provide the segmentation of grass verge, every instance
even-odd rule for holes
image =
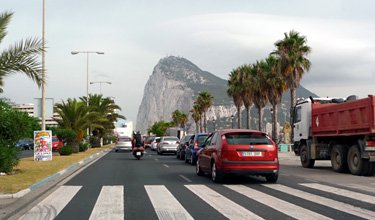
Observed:
[[[14,193],[27,188],[49,176],[50,176],[64,169],[69,166],[82,160],[94,154],[109,148],[113,145],[108,145],[98,148],[89,148],[87,151],[74,154],[67,156],[61,156],[57,153],[54,153],[53,156],[52,161],[34,161],[33,157],[24,158],[20,159],[18,166],[14,168],[15,174],[12,175],[0,176],[0,194]]]

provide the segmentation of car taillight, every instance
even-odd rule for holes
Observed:
[[[366,146],[371,146],[371,147],[375,146],[375,141],[367,141],[366,144]]]
[[[198,142],[196,140],[194,143],[194,150],[198,150]]]

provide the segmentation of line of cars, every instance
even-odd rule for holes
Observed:
[[[21,150],[33,150],[34,148],[34,140],[31,138],[23,138],[16,142],[15,146]],[[52,150],[54,151],[58,151],[60,147],[62,147],[63,146],[63,142],[56,137],[57,136],[52,136]]]
[[[204,134],[200,133],[191,135],[187,135],[181,139],[180,143],[177,148],[176,157],[196,167],[196,175],[210,174],[211,178],[214,182],[222,182],[229,174],[244,175],[253,175],[265,177],[266,181],[270,183],[275,183],[278,179],[279,171],[278,148],[274,141],[266,134],[260,131],[244,129],[224,129],[208,134]]]

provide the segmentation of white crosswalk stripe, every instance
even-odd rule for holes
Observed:
[[[192,217],[183,207],[164,185],[146,185],[145,188],[148,195],[154,208],[159,219],[169,219],[174,220],[172,219],[180,220],[189,219],[193,219]]]
[[[300,185],[311,188],[327,192],[331,193],[345,197],[360,201],[366,202],[371,204],[375,204],[375,200],[373,196],[368,195],[351,191],[347,190],[324,185],[315,183],[307,183],[303,184],[300,184]]]
[[[101,219],[105,220],[109,219],[114,220],[123,220],[124,218],[124,191],[123,186],[103,186],[97,200],[93,210],[90,217],[90,220],[94,220]]]
[[[375,196],[373,196],[316,183],[300,183],[301,187],[311,188],[325,193],[325,196],[321,196],[279,184],[260,184],[265,188],[261,190],[256,190],[253,186],[237,185],[225,185],[223,189],[225,193],[236,192],[257,203],[261,204],[295,219],[331,219],[322,214],[286,201],[279,196],[277,197],[267,194],[267,191],[274,190],[317,204],[355,216],[366,219],[375,219],[375,211],[370,210],[328,198],[329,193],[349,197],[354,203],[358,200],[373,204],[375,203]],[[229,219],[264,219],[253,212],[257,206],[252,206],[248,209],[231,200],[227,197],[222,195],[220,191],[212,189],[205,185],[187,184],[183,186],[196,195],[199,201],[206,203],[222,215]],[[164,185],[145,185],[144,187],[156,214],[159,219],[164,220],[168,219],[175,220],[194,219],[191,215],[179,201],[179,197],[175,197]],[[117,185],[115,186],[102,186],[100,193],[98,195],[95,205],[89,214],[91,220],[104,219],[124,219],[126,211],[124,204],[126,193],[123,185]],[[65,211],[64,209],[80,190],[83,186],[60,186],[57,190],[49,195],[37,205],[23,215],[20,219],[53,219],[61,213]],[[333,212],[331,217],[336,215]]]
[[[316,195],[306,192],[285,186],[278,184],[263,184],[263,186],[289,194],[309,201],[325,206],[341,211],[347,213],[360,217],[367,219],[375,219],[375,212],[357,207],[341,202],[331,199]],[[374,196],[373,199],[375,199]]]
[[[81,186],[61,186],[42,201],[36,206],[34,207],[26,213],[19,219],[28,220],[43,219],[45,220],[54,219],[76,194],[81,188]]]
[[[227,198],[212,190],[206,186],[202,185],[185,185],[187,188],[207,203],[226,217],[230,219],[235,219],[239,220],[244,219],[244,220],[253,219],[264,219],[239,205],[235,203]]]
[[[257,201],[276,210],[292,217],[296,219],[312,220],[319,219],[323,220],[324,219],[331,219],[319,214],[314,212],[298,206],[261,192],[242,185],[224,185],[228,188],[243,195],[249,198]]]
[[[370,185],[367,185],[367,186],[363,184],[340,184],[340,186],[348,187],[354,189],[358,189],[369,192],[374,193],[375,193],[375,187]]]

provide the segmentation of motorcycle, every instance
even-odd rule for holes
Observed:
[[[133,156],[139,160],[140,160],[140,159],[144,154],[144,148],[141,146],[137,146],[139,147],[134,147],[132,151]]]

